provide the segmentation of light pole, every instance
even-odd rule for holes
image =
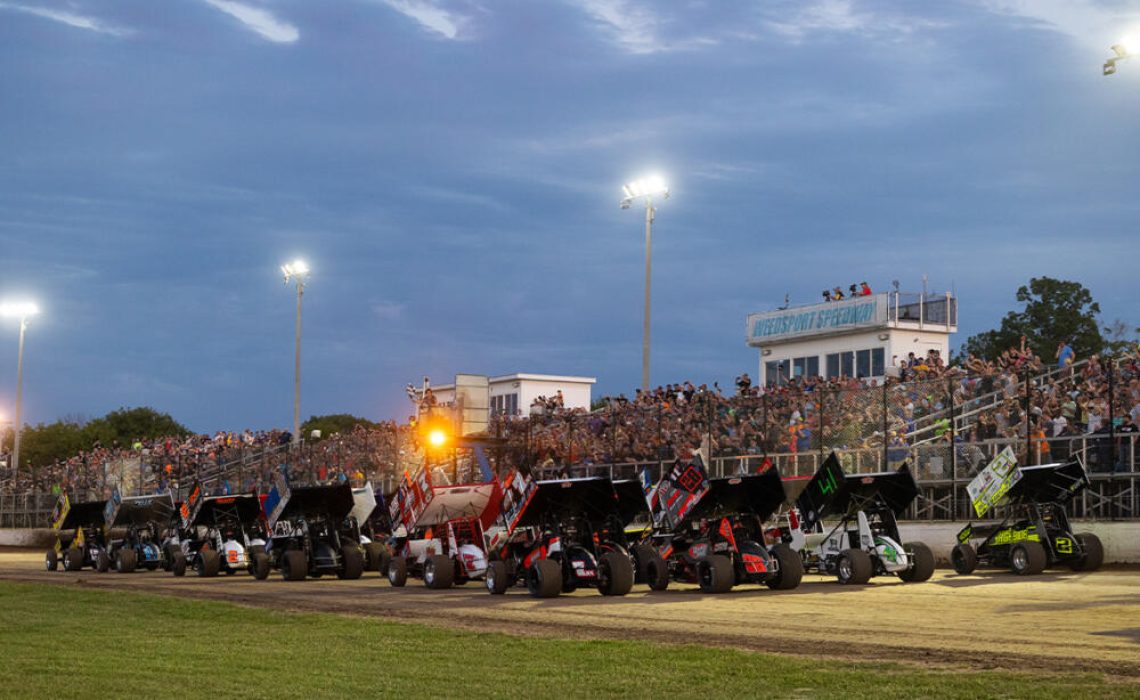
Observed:
[[[28,318],[39,313],[39,309],[33,302],[17,302],[0,304],[0,316],[18,318],[20,323],[19,332],[17,377],[17,383],[14,420],[13,427],[14,436],[11,468],[14,475],[18,469],[22,426],[22,384],[24,344]]]
[[[281,267],[286,287],[291,281],[295,281],[297,294],[296,307],[295,352],[295,371],[293,417],[293,444],[299,443],[300,437],[299,433],[301,354],[301,320],[302,300],[306,277],[310,272],[308,266],[303,261],[298,259]]]
[[[629,183],[623,187],[624,197],[620,204],[622,209],[628,209],[636,198],[644,197],[646,204],[646,235],[645,280],[642,361],[642,392],[649,392],[650,330],[651,268],[651,249],[652,229],[655,213],[651,197],[660,194],[664,198],[669,198],[669,188],[661,177],[655,175]]]
[[[1116,62],[1130,59],[1135,55],[1125,43],[1118,43],[1110,47],[1114,55],[1107,60],[1103,66],[1103,74],[1106,76],[1114,74],[1117,70]]]

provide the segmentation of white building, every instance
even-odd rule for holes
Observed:
[[[934,295],[903,293],[895,291],[747,315],[746,336],[748,345],[759,349],[759,372],[757,383],[768,386],[781,384],[794,377],[854,377],[866,379],[881,379],[913,352],[916,357],[925,357],[931,349],[938,350],[944,362],[949,360],[949,335],[957,331],[957,300],[949,293]]]
[[[566,408],[590,408],[592,387],[596,382],[596,378],[588,377],[517,373],[488,378],[490,414],[527,415],[534,400],[540,397],[553,397],[561,390],[563,397],[563,403]],[[446,404],[455,402],[455,384],[432,385],[437,402]]]

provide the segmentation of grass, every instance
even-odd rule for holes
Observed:
[[[1116,683],[1094,674],[1055,675],[929,670],[904,665],[842,662],[824,658],[817,660],[688,645],[667,645],[622,641],[579,641],[467,632],[327,614],[285,612],[132,593],[0,582],[0,697],[30,698],[179,697],[303,698],[396,697],[545,697],[741,698],[762,696],[816,698],[1140,697],[1140,685]]]

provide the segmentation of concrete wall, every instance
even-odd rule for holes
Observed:
[[[0,546],[31,547],[48,549],[54,545],[55,532],[50,529],[0,529]]]
[[[1115,564],[1124,563],[1133,564],[1140,563],[1140,522],[1127,522],[1073,521],[1072,525],[1077,533],[1088,532],[1096,535],[1102,542],[1105,552],[1105,562]],[[900,523],[900,531],[905,541],[919,540],[931,547],[940,565],[948,566],[950,551],[957,542],[956,535],[966,523],[960,522],[953,523]]]

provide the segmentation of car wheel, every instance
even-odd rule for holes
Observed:
[[[118,573],[130,573],[135,570],[137,563],[137,557],[136,553],[133,549],[125,548],[121,548],[116,552],[115,561],[116,569]]]
[[[873,565],[869,554],[861,549],[852,548],[840,553],[836,566],[837,576],[840,583],[846,585],[859,585],[866,584],[871,578],[873,571]]]
[[[426,587],[433,589],[443,589],[450,588],[454,582],[454,573],[455,566],[453,561],[445,555],[432,555],[424,562],[424,583]]]
[[[934,573],[935,565],[934,555],[928,546],[921,542],[904,543],[903,549],[907,553],[910,564],[908,568],[898,573],[899,578],[905,582],[923,582],[929,580]]]
[[[171,567],[172,574],[177,577],[182,577],[185,575],[187,568],[187,563],[185,555],[180,552],[176,552],[173,556]]]
[[[406,559],[402,556],[397,555],[392,557],[389,562],[388,571],[388,578],[391,586],[396,587],[402,587],[406,584],[407,578],[407,566]]]
[[[1044,547],[1039,542],[1027,541],[1012,545],[1010,552],[1010,568],[1014,574],[1022,576],[1040,574],[1044,569],[1047,563],[1047,557]]]
[[[505,594],[509,584],[506,564],[501,561],[492,561],[488,565],[485,575],[485,585],[489,593],[493,595],[500,595]]]
[[[634,580],[634,569],[629,557],[615,551],[610,551],[602,554],[598,568],[599,574],[598,589],[601,594],[607,596],[624,596],[631,590]]]
[[[1073,571],[1094,571],[1102,566],[1104,559],[1104,552],[1101,540],[1095,535],[1088,532],[1074,535],[1083,553],[1081,557],[1073,561],[1070,566]]]
[[[216,550],[208,549],[203,549],[199,553],[195,568],[199,577],[215,577],[219,572],[221,565],[221,560],[220,555]]]
[[[55,550],[49,550],[45,556],[45,569],[48,571],[54,571],[58,569],[59,563],[59,557]]]
[[[359,579],[363,573],[364,569],[364,551],[358,547],[350,545],[342,551],[342,566],[337,572],[338,578],[349,580]]]
[[[84,557],[83,551],[78,548],[72,547],[65,551],[64,556],[64,568],[68,571],[78,571],[82,569]]]
[[[305,579],[308,567],[307,556],[303,550],[293,549],[282,553],[281,571],[284,579],[290,581],[300,581]]]
[[[252,564],[251,573],[256,580],[264,580],[268,578],[270,571],[270,561],[268,555],[263,551],[259,552],[254,552],[252,556]]]
[[[952,566],[957,574],[962,575],[969,575],[976,569],[978,561],[977,552],[970,544],[966,543],[956,545],[952,550],[950,558]]]
[[[802,556],[785,542],[772,547],[770,553],[777,563],[779,569],[774,575],[769,577],[765,582],[770,589],[777,590],[790,590],[798,587],[802,579],[804,572]]]
[[[527,571],[527,581],[528,589],[531,595],[538,598],[550,598],[558,596],[562,588],[562,570],[559,562],[548,559],[539,559]]]
[[[698,580],[700,588],[703,592],[721,594],[729,591],[735,583],[735,578],[731,559],[726,556],[713,554],[698,562]]]

